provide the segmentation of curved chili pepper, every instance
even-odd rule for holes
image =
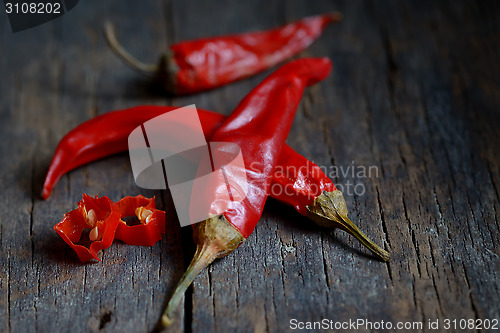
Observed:
[[[324,227],[338,227],[354,236],[376,255],[384,260],[389,260],[389,254],[374,243],[355,226],[347,217],[347,210],[342,196],[333,183],[323,172],[320,167],[314,164],[285,144],[273,176],[271,188],[271,197],[295,207],[298,212],[307,216],[317,224]],[[60,141],[48,170],[43,189],[43,198],[47,199],[58,179],[66,173],[78,167],[107,156],[126,151],[128,147],[128,137],[131,131],[145,122],[155,117],[178,108],[169,106],[141,106],[124,110],[109,112],[91,119],[81,124],[71,131]],[[206,139],[210,139],[214,132],[227,117],[220,114],[197,108]],[[333,193],[335,201],[325,198],[324,192]],[[282,190],[273,191],[274,187]]]
[[[117,41],[111,24],[105,24],[105,32],[110,46],[120,58],[133,67],[143,72],[155,73],[167,91],[173,94],[189,94],[214,88],[255,74],[278,64],[304,50],[318,38],[329,23],[337,22],[342,18],[340,13],[334,12],[327,14],[308,17],[297,21],[271,30],[246,33],[185,41],[170,46],[168,54],[162,56],[158,66],[142,64],[131,56]]]
[[[128,136],[130,132],[145,121],[166,112],[178,109],[178,107],[164,106],[148,106],[146,107],[137,107],[122,111],[113,111],[93,118],[79,125],[63,137],[57,147],[45,179],[42,194],[42,198],[47,199],[50,195],[54,186],[62,175],[78,167],[107,156],[128,150]],[[211,112],[199,109],[199,115],[203,128],[213,130],[218,127],[225,117],[221,115],[216,116]]]
[[[112,243],[120,218],[120,212],[117,204],[113,202],[106,196],[93,198],[84,193],[82,199],[78,204],[78,208],[71,211],[65,214],[61,222],[55,225],[54,229],[63,239],[77,254],[80,260],[84,262],[94,259],[101,261],[96,254],[101,250],[109,247]],[[81,240],[82,232],[90,228],[89,239],[92,243],[87,247],[75,243]]]
[[[122,219],[118,225],[115,235],[115,238],[120,240],[130,245],[147,246],[152,246],[160,239],[165,232],[165,212],[157,209],[156,210],[155,197],[148,199],[141,195],[136,196],[128,196],[123,198],[117,202]],[[127,225],[123,218],[129,216],[136,216],[141,224],[131,226]]]
[[[165,327],[171,324],[173,314],[184,293],[197,274],[217,258],[227,256],[246,240],[252,232],[261,216],[265,202],[269,194],[273,172],[282,150],[303,92],[306,87],[326,78],[330,73],[332,65],[328,58],[307,58],[293,61],[283,66],[270,75],[244,98],[233,112],[215,132],[211,138],[211,142],[228,142],[236,145],[240,148],[245,166],[246,177],[239,179],[233,176],[230,180],[245,188],[245,192],[233,196],[246,199],[233,205],[222,214],[212,217],[194,225],[193,237],[197,247],[196,252],[189,266],[174,292],[162,317],[162,323]],[[259,160],[259,163],[250,168],[251,163]],[[237,190],[237,187],[232,187],[230,191]]]

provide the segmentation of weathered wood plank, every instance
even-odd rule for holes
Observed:
[[[108,50],[99,27],[106,18],[115,23],[117,35],[127,49],[144,62],[155,62],[167,43],[206,36],[268,28],[308,15],[335,10],[343,12],[344,21],[327,29],[321,39],[302,55],[331,57],[335,65],[332,76],[306,93],[288,141],[290,145],[318,164],[330,168],[331,177],[344,191],[351,218],[374,240],[391,251],[393,260],[388,264],[377,261],[345,232],[319,229],[291,209],[270,199],[257,229],[234,254],[213,264],[195,280],[178,312],[172,332],[289,331],[289,320],[316,321],[326,318],[336,321],[363,318],[373,321],[419,321],[453,319],[500,319],[500,221],[500,161],[497,151],[500,144],[500,62],[500,11],[496,1],[425,2],[395,1],[378,2],[360,1],[214,2],[165,0],[161,2],[82,2],[65,16],[36,28],[12,35],[7,22],[0,26],[3,51],[0,61],[0,151],[5,158],[0,165],[0,182],[4,198],[0,203],[0,326],[2,331],[152,331],[169,296],[193,254],[190,229],[179,228],[168,192],[142,190],[134,184],[126,154],[109,158],[71,172],[60,180],[48,202],[38,197],[47,165],[58,140],[72,127],[97,114],[140,104],[191,104],[228,114],[248,91],[270,72],[203,94],[171,98],[151,88],[146,79],[129,69]],[[101,263],[82,265],[51,228],[85,193],[111,196],[114,201],[126,195],[157,195],[157,203],[168,211],[167,237],[151,248],[130,247],[117,242],[103,252]],[[372,177],[361,177],[348,171],[372,166]]]
[[[280,308],[280,319],[288,319],[298,315],[303,320],[319,320],[324,317],[339,319],[365,317],[372,320],[409,321],[425,321],[429,319],[462,318],[492,318],[498,310],[479,314],[476,305],[467,296],[469,285],[464,261],[455,259],[453,252],[470,253],[461,243],[481,249],[473,240],[481,233],[474,232],[475,226],[468,225],[471,235],[464,234],[459,228],[442,240],[437,230],[462,218],[455,212],[444,220],[440,205],[436,188],[447,182],[453,183],[453,176],[449,174],[450,165],[438,165],[429,189],[429,165],[446,163],[448,149],[453,148],[458,151],[453,159],[471,174],[473,163],[468,157],[469,152],[458,154],[459,149],[468,145],[459,138],[465,119],[456,119],[450,111],[459,97],[452,94],[453,83],[445,81],[427,71],[426,66],[440,68],[445,59],[436,59],[440,54],[422,52],[426,45],[433,45],[432,41],[424,40],[422,45],[408,46],[407,35],[394,45],[391,34],[404,23],[393,20],[403,10],[393,4],[376,9],[377,17],[371,8],[355,3],[342,8],[348,19],[352,13],[353,22],[343,26],[332,57],[340,70],[332,93],[325,96],[329,108],[343,110],[337,114],[326,114],[326,126],[307,125],[307,114],[297,116],[304,133],[292,132],[289,141],[304,145],[312,159],[316,150],[324,151],[315,156],[325,159],[325,146],[334,145],[330,149],[331,158],[335,165],[348,167],[354,159],[356,166],[379,166],[380,177],[364,180],[342,177],[341,184],[349,180],[365,183],[367,192],[363,197],[348,196],[349,205],[355,208],[352,215],[374,239],[384,240],[393,252],[394,262],[386,266],[360,258],[358,253],[328,256],[325,276],[332,276],[337,288],[333,288],[335,303],[320,297],[312,290],[305,291],[299,280],[305,281],[308,271],[305,265],[291,266],[300,278],[292,280],[292,291],[301,288],[301,294],[315,297],[302,297],[299,302],[287,298],[286,309]],[[439,101],[440,115],[430,123],[427,107],[418,100],[425,97],[421,89],[430,89],[436,94],[435,85],[442,85],[444,101]],[[440,144],[441,138],[428,138],[434,127],[443,128],[443,120],[449,122],[447,127],[458,129],[446,143],[437,149],[432,146]],[[241,307],[217,310],[218,304],[200,311],[212,312],[227,319],[240,312]],[[256,300],[253,311],[245,308],[245,314],[255,313],[253,327],[261,327],[258,318],[267,318],[265,311]],[[415,68],[423,74],[402,76],[402,67],[415,66],[412,62],[417,55],[421,57]],[[293,235],[294,245],[308,240],[315,249],[318,236]],[[247,281],[265,280],[244,261]],[[485,280],[490,282],[486,290],[499,291],[495,268]],[[255,240],[259,249],[272,242],[272,235],[261,234],[258,226],[256,235],[265,239]],[[321,315],[310,310],[314,301],[327,306],[329,311]],[[308,260],[314,264],[315,259],[340,250],[324,244],[324,251]],[[414,58],[396,61],[394,53],[406,49]],[[237,269],[237,281],[241,280],[242,270],[229,264],[220,270]],[[280,303],[285,296],[273,294],[271,304]],[[363,276],[363,269],[371,275],[370,283],[355,276]],[[496,297],[494,293],[483,299],[485,304],[491,304]],[[288,281],[287,265],[283,264],[279,269]],[[337,235],[345,242],[357,247],[346,235]],[[200,303],[208,305],[207,295],[200,294]],[[449,77],[454,73],[450,66],[443,74]],[[310,145],[306,143],[326,141],[326,145]],[[477,226],[488,231],[490,222]],[[448,253],[451,257],[440,259],[440,252]],[[493,235],[485,235],[491,240],[497,237],[497,227]],[[452,300],[446,296],[448,289],[454,292]],[[224,329],[215,322],[212,327],[216,330]],[[362,225],[362,221],[371,221],[377,224]],[[220,293],[226,292],[224,283],[219,289]],[[322,274],[315,270],[315,277],[321,279]],[[311,117],[316,121],[322,117],[315,114]],[[429,152],[437,154],[427,161]],[[457,202],[467,202],[467,197],[462,197]],[[220,273],[222,277],[228,278],[230,273]],[[353,277],[346,281],[337,276]],[[430,30],[424,37],[434,36]],[[323,141],[318,133],[327,135]],[[270,257],[269,252],[260,253],[264,256]],[[298,258],[308,258],[303,252]],[[447,192],[453,191],[459,193],[457,187]],[[416,30],[407,33],[418,35]],[[305,13],[304,7],[298,13]],[[339,49],[344,53],[338,56]],[[269,222],[264,218],[263,225]]]
[[[2,152],[12,156],[2,171],[4,192],[8,200],[2,202],[2,251],[8,255],[1,257],[6,273],[2,278],[2,312],[6,312],[4,328],[14,331],[56,331],[61,330],[84,331],[104,329],[108,331],[150,331],[156,323],[164,304],[164,298],[169,290],[165,282],[178,277],[169,272],[183,261],[179,245],[177,225],[169,221],[174,229],[165,240],[151,248],[133,248],[120,244],[115,244],[103,254],[103,262],[83,266],[52,230],[52,226],[62,218],[63,213],[74,208],[82,193],[107,195],[116,200],[123,196],[141,193],[160,195],[158,203],[164,207],[162,194],[142,191],[133,184],[127,157],[110,158],[93,166],[81,168],[62,179],[47,202],[40,201],[39,195],[45,171],[57,142],[69,129],[100,112],[141,104],[163,103],[165,97],[140,94],[127,95],[127,90],[138,91],[127,82],[135,81],[136,74],[118,68],[122,65],[107,48],[100,27],[105,18],[115,18],[117,22],[120,15],[158,18],[150,22],[154,32],[129,26],[138,38],[131,50],[141,56],[145,53],[141,43],[162,44],[163,20],[162,11],[152,5],[126,6],[89,3],[82,4],[62,18],[34,29],[14,35],[5,31],[10,47],[10,61],[2,104],[3,129]]]
[[[423,158],[430,179],[404,191],[404,198],[409,198],[406,207],[418,207],[421,200],[427,200],[425,207],[432,207],[432,195],[435,200],[435,206],[429,220],[420,218],[421,213],[416,211],[409,217],[415,230],[414,243],[418,251],[419,278],[431,278],[437,299],[445,303],[438,309],[443,313],[439,318],[490,318],[498,314],[498,307],[482,306],[498,300],[498,269],[489,269],[492,259],[485,249],[494,250],[499,248],[491,241],[498,239],[498,226],[482,207],[493,188],[482,185],[489,181],[483,177],[487,171],[487,164],[476,152],[475,145],[467,124],[474,121],[470,108],[464,101],[469,93],[463,89],[455,58],[465,56],[454,54],[455,49],[464,50],[478,42],[477,34],[472,34],[466,42],[457,47],[457,34],[461,39],[470,34],[468,25],[462,30],[458,22],[470,21],[469,14],[484,16],[473,3],[464,3],[424,12],[416,8],[411,8],[418,16],[431,23],[436,19],[439,26],[449,27],[436,30],[427,26],[415,25],[403,36],[398,36],[398,27],[394,25],[390,31],[400,39],[387,41],[397,49],[408,42],[409,36],[415,36],[414,45],[420,45],[418,54],[403,53],[397,60],[402,74],[414,78],[405,85],[395,85],[394,98],[395,109],[402,109],[396,115],[405,122],[413,112],[407,112],[397,104],[409,98],[413,103],[407,107],[416,107],[424,112],[421,120],[427,122],[427,135],[418,131],[415,136],[413,126],[408,126],[406,132],[413,136],[412,148],[429,147],[421,156],[414,157],[416,162]],[[491,291],[479,302],[470,295],[473,288]],[[425,71],[414,72],[412,66],[416,59],[429,68]],[[421,307],[430,311],[433,298],[422,303]],[[402,154],[406,161],[413,153],[407,149]],[[427,294],[420,287],[416,295]],[[466,69],[471,75],[475,75],[475,70]],[[444,238],[439,232],[446,230],[447,234]],[[442,210],[450,204],[451,211]],[[450,286],[454,296],[448,295]],[[440,272],[442,266],[446,272]],[[476,284],[485,284],[479,288]],[[442,251],[444,256],[437,255]],[[411,205],[411,199],[416,203]]]

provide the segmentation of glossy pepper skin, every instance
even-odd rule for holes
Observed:
[[[105,30],[108,41],[113,50],[126,62],[137,69],[147,72],[155,72],[167,91],[177,95],[188,94],[208,90],[253,75],[280,63],[304,50],[317,39],[328,24],[339,21],[341,17],[340,13],[335,12],[326,14],[308,17],[271,30],[213,37],[181,42],[170,46],[168,54],[162,56],[158,66],[145,65],[138,62],[119,45],[114,35],[112,27],[109,23]]]
[[[337,227],[347,231],[354,236],[384,261],[389,259],[389,254],[373,243],[351,222],[347,218],[347,210],[340,195],[337,200],[322,200],[322,193],[340,193],[332,182],[323,172],[320,167],[314,164],[285,144],[274,172],[271,187],[271,197],[294,207],[301,214],[307,216],[316,223],[325,227]],[[73,169],[104,157],[126,151],[128,147],[128,136],[132,130],[149,120],[164,113],[179,108],[168,106],[141,106],[124,110],[109,112],[91,119],[81,124],[67,134],[59,143],[53,157],[47,173],[43,189],[43,198],[48,199],[54,185],[61,176]],[[205,136],[209,141],[215,131],[227,117],[220,114],[197,108]],[[340,211],[344,212],[345,220],[339,219]],[[334,202],[343,207],[335,207]],[[254,167],[252,162],[250,169]]]
[[[301,214],[306,216],[318,225],[323,227],[332,228],[340,228],[353,236],[378,257],[385,261],[390,260],[390,254],[385,250],[381,248],[365,235],[348,217],[348,212],[344,197],[331,180],[327,177],[319,166],[292,150],[289,146],[285,146],[280,156],[279,164],[275,169],[271,191],[271,196],[276,199],[282,202],[292,206]]]
[[[55,225],[54,229],[63,239],[77,254],[80,260],[84,262],[94,259],[100,261],[97,254],[100,250],[107,248],[112,244],[114,237],[120,218],[120,212],[117,204],[113,202],[106,196],[93,198],[84,193],[82,199],[78,204],[77,208],[65,214],[61,222]],[[89,247],[77,244],[80,241],[83,231],[90,228],[89,238],[92,242]]]
[[[147,198],[141,195],[136,196],[126,196],[117,202],[121,217],[116,231],[115,238],[124,242],[129,245],[146,246],[151,246],[161,239],[165,231],[165,212],[160,210],[156,209],[155,198]],[[136,216],[140,224],[129,226],[123,219],[123,217]]]
[[[79,125],[63,137],[59,143],[54,154],[45,179],[42,194],[43,199],[47,199],[50,195],[54,186],[62,175],[78,167],[107,156],[128,150],[128,137],[131,131],[146,121],[166,112],[178,109],[178,107],[164,106],[147,106],[145,107],[137,107],[126,110],[110,112],[93,118]],[[212,112],[200,110],[199,114],[200,120],[204,128],[214,129],[222,122],[225,117],[221,115],[215,116]]]
[[[240,147],[245,165],[247,169],[246,178],[249,185],[245,200],[234,208],[226,211],[223,215],[241,234],[246,239],[251,234],[261,216],[267,196],[269,195],[273,172],[283,148],[294,118],[295,112],[301,99],[305,87],[312,85],[324,79],[329,75],[332,65],[328,58],[305,58],[288,63],[277,70],[267,78],[240,102],[236,109],[214,133],[210,140],[214,142],[232,142]]]
[[[295,113],[305,88],[328,77],[332,67],[331,61],[326,58],[304,58],[286,64],[274,72],[248,94],[239,104],[233,112],[212,135],[211,142],[228,142],[236,145],[240,148],[245,167],[246,179],[238,178],[228,179],[241,186],[230,189],[246,188],[246,192],[232,196],[245,198],[244,200],[233,205],[222,214],[207,219],[194,225],[193,237],[197,247],[195,255],[173,294],[162,317],[162,326],[171,325],[174,312],[186,290],[200,271],[216,259],[230,254],[251,234],[261,216],[265,202],[269,194],[273,173],[291,127]],[[238,184],[242,180],[247,184]]]
[[[308,207],[314,203],[314,200],[324,192],[333,192],[337,189],[334,184],[324,173],[320,167],[295,151],[290,147],[286,145],[282,151],[278,165],[276,166],[271,187],[271,196],[279,201],[294,207],[301,215],[308,215]]]

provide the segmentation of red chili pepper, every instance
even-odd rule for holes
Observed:
[[[117,204],[112,202],[109,198],[105,196],[100,198],[97,197],[93,198],[84,193],[82,199],[78,204],[78,208],[65,214],[61,222],[55,225],[54,229],[77,254],[80,260],[84,262],[94,259],[99,260],[97,253],[101,250],[109,247],[112,243],[120,218],[120,212]],[[91,242],[90,246],[86,247],[82,245],[76,244],[81,238],[82,232],[87,229],[90,229],[89,238]]]
[[[282,202],[295,207],[298,212],[303,215],[307,215],[308,211],[307,206],[313,204],[314,200],[325,191],[330,192],[337,190],[333,183],[323,172],[320,167],[294,151],[289,146],[285,146],[280,156],[280,160],[275,170],[271,192],[272,197]]]
[[[230,180],[245,188],[246,192],[233,194],[234,197],[241,197],[246,199],[233,205],[222,214],[207,219],[194,225],[193,238],[197,246],[196,252],[189,266],[173,294],[162,317],[162,323],[165,327],[171,324],[173,314],[185,291],[200,271],[216,259],[230,254],[251,234],[261,216],[265,202],[269,194],[273,173],[292,123],[294,115],[305,88],[327,77],[331,70],[331,62],[326,58],[308,58],[297,60],[284,65],[269,76],[243,99],[233,112],[215,132],[211,138],[211,142],[228,142],[237,145],[241,150],[245,167],[246,179],[239,179],[233,176]],[[217,155],[217,148],[211,153]],[[235,190],[239,192],[236,187],[232,187],[231,191]],[[218,198],[216,194],[215,205]]]
[[[93,118],[81,124],[72,130],[62,138],[57,147],[48,170],[43,187],[42,196],[46,200],[50,195],[54,186],[62,175],[78,167],[107,156],[128,150],[128,137],[132,130],[141,125],[145,121],[167,112],[177,109],[179,107],[163,106],[142,106],[120,111],[109,112]],[[201,123],[206,134],[212,133],[226,117],[215,113],[198,109]]]
[[[156,210],[155,197],[148,199],[141,195],[135,196],[137,197],[128,196],[118,201],[119,210],[121,215],[121,219],[115,234],[115,238],[120,240],[130,245],[147,246],[152,246],[160,239],[165,232],[165,212],[157,209]],[[136,216],[140,223],[140,224],[130,226],[122,219],[129,216]]]
[[[390,254],[385,250],[381,248],[366,236],[348,217],[348,210],[342,192],[337,189],[331,180],[327,177],[319,166],[294,151],[289,146],[285,146],[280,156],[279,164],[275,169],[271,191],[271,196],[280,201],[295,207],[298,212],[306,216],[318,225],[323,227],[332,228],[339,228],[347,232],[356,238],[366,247],[381,259],[385,261],[390,260]],[[273,187],[280,190],[273,191]]]
[[[389,254],[368,239],[347,217],[347,209],[340,193],[332,182],[323,172],[321,168],[285,145],[275,170],[271,187],[271,197],[295,207],[300,214],[306,215],[316,223],[322,226],[331,227],[337,227],[347,231],[354,236],[378,256],[384,260],[389,260]],[[78,167],[107,156],[126,151],[128,147],[128,136],[132,130],[149,120],[164,113],[177,109],[179,107],[161,106],[141,106],[124,110],[109,112],[86,121],[71,131],[62,139],[57,148],[47,173],[43,190],[43,196],[46,200],[50,195],[53,187],[59,178],[66,173]],[[207,141],[211,138],[214,132],[227,117],[220,114],[198,108],[198,113]],[[337,209],[331,199],[325,200],[323,192],[340,194],[335,201]],[[274,187],[281,190],[273,191]],[[343,218],[338,218],[343,213]]]
[[[186,41],[170,46],[170,52],[162,56],[158,66],[142,64],[131,56],[117,41],[110,23],[105,26],[106,36],[111,47],[126,63],[143,72],[155,72],[167,91],[174,94],[188,94],[214,88],[255,74],[278,64],[304,50],[318,38],[329,23],[338,22],[341,18],[341,13],[332,13],[304,18],[295,22],[270,30],[215,37]]]

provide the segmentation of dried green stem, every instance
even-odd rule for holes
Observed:
[[[336,11],[328,14],[328,15],[330,18],[331,22],[338,22],[342,20],[343,16],[340,12],[336,12]]]
[[[307,207],[308,209],[308,217],[320,226],[327,227],[337,227],[349,233],[357,239],[367,248],[377,256],[383,260],[386,261],[390,260],[390,254],[385,250],[381,248],[365,235],[347,216],[347,209],[343,195],[340,191],[337,190],[332,192],[324,192],[314,200],[313,205]]]
[[[197,275],[205,268],[217,258],[217,254],[213,247],[202,245],[197,246],[196,252],[188,268],[178,284],[171,299],[170,300],[164,313],[162,316],[162,325],[165,327],[169,326],[172,322],[173,315],[186,291]]]
[[[161,324],[166,327],[173,323],[173,315],[181,300],[186,290],[200,272],[216,259],[226,256],[235,250],[245,239],[237,229],[225,219],[224,215],[219,215],[194,225],[193,238],[197,246],[196,252],[188,268],[178,284],[173,294],[161,319]]]
[[[146,64],[138,60],[134,57],[127,51],[123,47],[118,41],[114,32],[114,27],[112,23],[106,22],[104,25],[104,29],[105,35],[109,45],[114,52],[119,57],[127,64],[133,68],[143,73],[153,74],[158,72],[158,65]]]

